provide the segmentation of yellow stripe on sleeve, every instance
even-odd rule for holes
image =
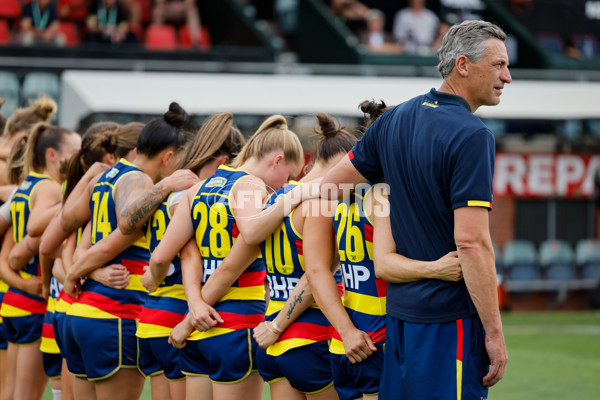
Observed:
[[[467,205],[470,207],[481,207],[492,208],[490,202],[485,201],[469,200]]]
[[[386,315],[386,297],[378,297],[361,294],[350,291],[346,291],[343,301],[344,306],[353,310],[361,311],[361,313],[373,315]]]

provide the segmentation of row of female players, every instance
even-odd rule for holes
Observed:
[[[318,181],[353,148],[356,138],[324,114],[317,115],[319,138],[311,165],[305,168],[302,144],[281,115],[269,116],[246,143],[229,112],[211,116],[194,136],[184,132],[188,114],[174,102],[167,113],[145,125],[105,122],[92,125],[82,136],[46,122],[57,107],[44,97],[28,109],[19,110],[7,120],[3,140],[12,146],[5,164],[11,184],[19,185],[4,207],[10,211],[2,228],[6,231],[0,254],[1,279],[8,284],[0,312],[8,350],[2,353],[1,399],[40,399],[50,376],[55,398],[96,399],[133,399],[141,396],[145,376],[150,376],[153,399],[261,399],[264,380],[270,384],[272,399],[337,399],[376,398],[384,357],[385,323],[385,296],[387,281],[403,282],[424,278],[458,280],[462,276],[455,252],[427,264],[397,255],[386,215],[385,191],[377,185],[361,186],[345,201],[319,199]],[[385,105],[367,101],[360,106],[374,121],[385,109]],[[26,110],[42,121],[24,122]],[[304,173],[300,183],[290,180]]]

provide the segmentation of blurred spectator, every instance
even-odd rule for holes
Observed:
[[[88,43],[119,44],[125,43],[134,45],[137,41],[135,35],[129,31],[129,27],[127,10],[116,0],[99,0],[92,1],[86,23],[87,33],[86,40]]]
[[[333,14],[341,17],[345,20],[346,24],[351,31],[357,34],[366,27],[365,20],[366,14],[369,8],[357,0],[328,0],[329,9]]]
[[[198,9],[194,0],[154,0],[153,19],[153,23],[161,25],[167,23],[178,25],[187,24],[190,35],[191,42],[193,46],[198,46],[200,35],[200,18]]]
[[[403,50],[403,46],[396,42],[391,34],[384,31],[385,23],[385,16],[383,12],[375,9],[371,9],[366,14],[365,18],[367,27],[359,36],[361,43],[365,44],[370,52],[376,53],[397,54],[401,53]]]
[[[20,41],[22,45],[45,44],[53,44],[63,46],[65,42],[64,36],[60,33],[56,5],[52,4],[52,0],[35,0],[23,6],[20,24]]]
[[[411,54],[431,54],[439,34],[438,29],[439,23],[439,19],[434,12],[426,8],[426,0],[408,0],[408,7],[402,9],[396,14],[394,22],[393,35],[397,41],[404,45],[405,52]]]

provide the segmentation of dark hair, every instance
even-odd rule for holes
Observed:
[[[197,174],[205,164],[221,155],[228,155],[231,161],[241,150],[245,142],[244,138],[239,129],[233,126],[233,115],[227,111],[213,116],[207,119],[200,128],[192,142],[189,146],[181,168],[189,169]]]
[[[107,153],[113,153],[117,145],[117,139],[116,134],[120,128],[119,124],[112,122],[98,122],[91,125],[82,136],[82,142],[80,150],[71,156],[66,165],[63,171],[66,181],[64,200],[66,200],[78,182],[92,164],[101,161]]]
[[[44,121],[35,125],[32,129],[27,142],[24,156],[25,166],[25,173],[27,174],[32,171],[37,172],[41,172],[46,166],[46,150],[50,148],[60,150],[64,136],[70,134],[76,134],[68,129],[57,126],[50,125]]]
[[[24,136],[19,139],[15,141],[12,146],[8,157],[6,162],[7,166],[6,175],[8,184],[19,184],[23,180],[24,176],[24,156],[26,148],[27,136]]]
[[[139,135],[137,143],[137,152],[147,157],[151,158],[168,148],[172,148],[176,152],[181,151],[185,146],[187,139],[186,135],[182,129],[183,125],[188,122],[189,117],[186,111],[176,102],[171,102],[169,109],[161,118],[155,118],[145,125]]]
[[[336,125],[336,124],[326,113],[320,113],[316,115],[319,125],[319,129],[314,130],[320,138],[317,144],[314,159],[315,162],[319,162],[326,163],[335,156],[341,153],[346,153],[351,150],[354,144],[358,140],[355,136]]]
[[[389,109],[394,106],[387,106],[385,102],[382,99],[379,103],[372,100],[365,100],[358,106],[365,115],[364,118],[364,130],[370,127],[375,121],[378,118]]]

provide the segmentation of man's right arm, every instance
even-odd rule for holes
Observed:
[[[488,209],[483,207],[461,207],[454,210],[455,229],[454,235],[465,283],[481,320],[486,333],[485,344],[490,360],[491,366],[489,373],[483,378],[483,385],[487,387],[493,386],[503,377],[508,357],[503,332],[497,296],[497,284],[493,249],[490,235]]]

